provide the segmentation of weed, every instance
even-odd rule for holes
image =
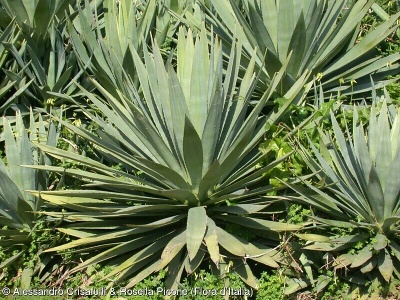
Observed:
[[[279,300],[288,299],[288,296],[284,295],[284,277],[277,272],[272,273],[262,272],[260,279],[259,289],[256,294],[256,300]]]

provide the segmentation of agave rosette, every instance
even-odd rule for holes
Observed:
[[[398,174],[400,166],[400,119],[398,111],[392,107],[389,109],[384,101],[377,117],[378,110],[374,104],[371,109],[368,131],[364,131],[364,125],[357,122],[358,114],[354,108],[352,132],[347,128],[344,134],[332,113],[333,137],[321,131],[323,141],[319,150],[311,143],[312,154],[303,146],[301,152],[310,168],[316,173],[320,181],[325,183],[322,189],[307,183],[307,188],[290,186],[301,195],[297,199],[312,205],[333,218],[314,218],[321,224],[343,229],[343,236],[329,237],[329,234],[300,234],[299,237],[310,242],[303,249],[333,252],[346,250],[357,245],[363,245],[362,249],[354,253],[350,251],[340,256],[335,259],[335,268],[341,268],[345,267],[367,273],[377,269],[384,279],[389,281],[393,273],[400,274],[400,246],[399,242],[400,218],[400,178]]]
[[[312,71],[311,79],[317,79],[322,85],[325,93],[355,94],[371,90],[370,81],[372,77],[377,87],[388,83],[386,79],[387,75],[397,73],[400,57],[398,53],[385,57],[379,57],[373,48],[399,28],[395,21],[399,18],[400,13],[391,16],[377,27],[372,29],[361,39],[360,23],[375,1],[371,0],[353,1],[308,0],[304,1],[290,0],[248,0],[239,2],[231,0],[212,1],[212,7],[203,6],[207,13],[207,22],[224,41],[229,45],[236,29],[242,27],[245,34],[243,48],[245,53],[251,54],[254,48],[258,47],[256,65],[262,71],[258,85],[262,91],[268,85],[272,75],[279,70],[291,51],[294,51],[277,92],[283,95],[306,70]],[[191,26],[199,26],[199,22],[194,22],[191,17],[187,17],[186,22]],[[247,66],[248,60],[244,54],[242,62],[243,66]],[[379,7],[376,3],[374,8]]]
[[[17,113],[14,118],[4,116],[1,120],[3,124],[0,140],[5,142],[6,162],[0,159],[0,247],[10,251],[18,250],[7,259],[0,263],[1,268],[16,262],[19,257],[28,250],[28,246],[32,241],[32,234],[35,230],[36,222],[38,219],[38,213],[41,209],[42,201],[27,191],[32,189],[41,190],[47,189],[49,179],[43,171],[22,167],[22,165],[26,165],[31,166],[39,164],[51,164],[49,158],[41,154],[37,147],[31,145],[31,141],[55,146],[59,135],[56,128],[53,124],[47,126],[40,115],[36,122],[31,109],[29,127],[26,129],[21,113]]]
[[[39,192],[42,199],[68,209],[68,213],[50,213],[69,222],[60,231],[78,238],[71,242],[52,249],[51,251],[70,249],[84,253],[90,253],[90,257],[76,267],[75,272],[90,265],[106,261],[115,267],[108,277],[115,276],[116,281],[131,278],[127,286],[132,286],[154,272],[167,268],[166,287],[176,288],[183,270],[191,274],[208,256],[217,269],[221,261],[233,261],[233,268],[250,286],[257,287],[257,281],[246,261],[250,260],[276,268],[281,255],[271,247],[255,241],[249,241],[229,230],[229,224],[239,226],[257,236],[266,236],[273,232],[295,230],[301,226],[272,221],[267,209],[271,203],[260,197],[273,188],[262,184],[264,173],[285,159],[287,155],[262,167],[265,154],[258,151],[258,144],[265,131],[266,122],[275,122],[285,108],[277,109],[267,117],[260,117],[261,110],[269,99],[284,72],[282,68],[258,104],[249,110],[249,102],[256,80],[253,57],[243,78],[238,79],[241,51],[240,37],[233,45],[227,70],[223,70],[221,42],[213,39],[210,47],[205,31],[195,38],[189,30],[186,37],[182,29],[178,40],[176,73],[169,61],[165,66],[158,46],[154,43],[152,55],[144,46],[144,63],[134,50],[133,56],[140,83],[140,91],[136,90],[129,77],[125,77],[127,95],[116,89],[117,99],[97,82],[93,80],[102,97],[83,90],[90,102],[102,112],[103,118],[83,109],[86,115],[99,126],[97,134],[61,121],[67,128],[91,142],[114,164],[118,163],[123,167],[121,171],[81,155],[42,145],[37,146],[53,157],[77,162],[85,166],[85,170],[56,167],[42,167],[47,170],[71,175],[83,179],[85,189]],[[307,74],[292,88],[299,90],[303,87]]]
[[[175,14],[179,14],[186,9],[187,2],[176,5],[167,1],[160,2],[155,0],[147,1],[145,5],[141,2],[128,0],[115,1],[111,0],[105,0],[100,2],[97,10],[89,11],[90,2],[85,0],[85,8],[77,9],[77,17],[71,19],[68,25],[68,32],[82,69],[95,76],[96,80],[114,96],[119,97],[114,93],[114,86],[125,94],[129,93],[124,83],[126,74],[137,84],[137,74],[132,52],[135,51],[142,55],[143,46],[148,44],[152,36],[160,46],[171,41],[178,25],[166,11],[167,7],[173,10]]]
[[[16,93],[0,106],[1,111],[17,101],[16,107],[27,112],[31,106],[61,105],[49,92],[71,95],[78,90],[74,82],[85,72],[78,70],[75,53],[71,49],[71,45],[67,42],[65,17],[69,9],[71,13],[70,18],[74,16],[72,12],[75,1],[69,0],[57,0],[53,1],[39,0],[30,1],[24,0],[11,2],[7,1],[0,1],[0,6],[3,19],[10,18],[11,24],[15,24],[15,39],[11,41],[5,41],[0,49],[4,47],[13,58],[12,65],[10,62],[4,70],[5,76],[12,82]]]
[[[9,92],[17,81],[18,80],[11,80],[6,76],[10,71],[16,69],[16,63],[10,65],[10,51],[8,51],[6,45],[9,44],[15,44],[19,38],[17,27],[15,21],[11,21],[8,25],[4,30],[0,31],[0,66],[2,70],[0,75],[2,78],[0,82],[0,113],[3,113],[6,109],[10,107],[15,99],[29,86],[31,82],[26,83],[26,79],[19,80],[19,86],[17,92],[16,90],[13,94]]]

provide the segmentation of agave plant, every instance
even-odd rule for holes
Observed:
[[[0,1],[0,9],[3,18],[9,17],[16,33],[14,39],[3,42],[1,47],[15,59],[4,69],[5,77],[13,84],[13,88],[16,92],[14,97],[9,97],[0,109],[5,109],[11,105],[28,113],[31,106],[40,107],[58,105],[63,103],[49,93],[73,95],[77,88],[74,82],[83,74],[83,70],[78,70],[75,55],[72,50],[72,46],[68,41],[68,36],[66,32],[66,14],[72,20],[76,15],[74,8],[77,1],[69,0],[43,1],[39,0],[31,1],[14,1],[12,6],[10,1]],[[92,5],[88,4],[88,10],[92,10]]]
[[[250,54],[257,45],[258,49],[256,61],[258,68],[262,70],[259,85],[261,90],[265,90],[265,85],[269,85],[271,76],[281,68],[289,53],[293,51],[292,57],[278,91],[282,96],[307,69],[312,71],[312,79],[318,80],[326,93],[354,94],[370,90],[370,73],[377,87],[386,83],[385,76],[397,72],[400,57],[398,53],[385,57],[379,57],[373,50],[376,45],[395,31],[397,27],[396,21],[399,17],[400,13],[394,15],[377,27],[368,32],[365,37],[360,38],[360,22],[374,3],[374,0],[351,1],[343,0],[337,1],[323,0],[291,1],[270,0],[266,1],[256,0],[236,1],[232,0],[212,1],[212,7],[203,6],[207,13],[207,23],[229,45],[237,27],[242,27],[246,37],[243,42],[245,53]],[[187,23],[192,26],[199,26],[198,22],[193,22],[191,17],[187,17]],[[244,68],[247,64],[248,60],[245,55],[242,64]]]
[[[2,118],[3,123],[2,132],[0,139],[5,145],[6,156],[5,161],[0,160],[0,247],[8,253],[14,253],[5,260],[0,263],[0,269],[15,264],[19,267],[23,267],[18,262],[22,255],[27,252],[32,242],[33,236],[37,229],[38,213],[41,209],[42,201],[27,191],[32,189],[43,190],[47,189],[49,180],[45,172],[38,170],[21,167],[25,165],[49,164],[51,163],[48,157],[40,153],[39,149],[31,144],[32,141],[55,146],[59,135],[54,124],[46,126],[40,114],[36,123],[32,110],[30,111],[30,123],[29,128],[25,127],[21,114],[17,113],[15,117]],[[22,275],[22,280],[28,282],[35,271],[26,265]],[[35,272],[42,271],[47,267],[50,260],[46,260],[46,262],[33,266],[38,268]],[[44,249],[38,249],[38,255]]]
[[[43,107],[46,105],[55,105],[59,106],[63,103],[54,97],[54,93],[72,95],[77,91],[77,87],[75,83],[84,71],[78,71],[75,54],[72,50],[72,45],[66,46],[64,44],[65,34],[57,29],[63,29],[63,25],[59,26],[54,23],[47,33],[47,38],[38,43],[30,35],[22,34],[21,48],[17,49],[13,43],[5,44],[6,49],[12,54],[19,67],[14,71],[10,70],[6,70],[7,77],[13,80],[16,90],[22,95],[19,100],[18,106],[26,110],[32,105]],[[30,85],[21,92],[22,83],[27,81]]]
[[[19,81],[14,78],[8,78],[7,74],[14,72],[18,69],[17,63],[12,61],[10,52],[7,48],[7,45],[16,44],[19,39],[19,35],[15,21],[11,21],[5,29],[0,34],[0,66],[2,70],[0,73],[2,79],[0,83],[0,114],[7,110],[22,93],[28,88],[32,81],[27,82],[27,78],[21,78]],[[12,90],[14,85],[17,85],[17,89]]]
[[[73,4],[76,0],[56,0],[52,1],[40,0],[22,0],[12,1],[0,0],[0,9],[1,17],[0,26],[7,26],[13,18],[19,26],[26,34],[32,34],[32,37],[37,41],[47,35],[47,31],[52,25],[53,20],[58,19],[63,19],[65,16],[65,12],[69,5]]]
[[[124,81],[127,74],[137,83],[137,74],[132,55],[133,49],[140,53],[144,45],[148,44],[152,35],[160,45],[170,41],[179,23],[177,22],[172,23],[170,15],[166,11],[167,7],[174,9],[178,15],[184,9],[183,5],[176,8],[167,1],[162,1],[149,0],[145,5],[140,1],[124,0],[120,1],[106,0],[99,7],[99,12],[92,13],[81,8],[78,9],[78,17],[72,20],[69,25],[69,34],[82,69],[86,69],[89,73],[94,75],[99,82],[113,94],[114,86],[126,94]],[[85,1],[87,7],[90,1]]]
[[[364,273],[369,273],[377,269],[384,279],[389,282],[393,275],[400,276],[400,246],[399,242],[400,216],[400,180],[398,173],[400,166],[400,119],[398,110],[389,109],[384,101],[377,117],[377,110],[376,105],[371,107],[371,111],[368,131],[364,131],[363,124],[359,123],[357,110],[354,108],[353,125],[352,132],[347,126],[344,134],[334,116],[332,114],[333,137],[329,134],[321,132],[324,142],[320,146],[320,151],[311,143],[312,153],[308,152],[305,147],[301,147],[303,156],[309,166],[316,174],[321,183],[326,183],[320,188],[306,182],[307,188],[290,186],[301,195],[296,198],[315,207],[333,218],[326,218],[314,217],[317,223],[330,227],[342,228],[341,236],[332,237],[327,234],[304,234],[297,235],[308,242],[304,249],[309,250],[329,252],[333,256],[344,249],[349,252],[334,258],[335,269],[346,268]],[[348,251],[357,244],[356,251]]]
[[[258,116],[285,71],[283,67],[256,107],[249,111],[249,103],[255,83],[254,58],[239,83],[238,77],[241,48],[240,38],[232,47],[228,68],[223,70],[221,42],[213,39],[210,52],[205,29],[194,39],[191,30],[186,36],[182,29],[179,34],[177,53],[177,72],[169,61],[165,67],[161,52],[155,42],[153,55],[143,46],[144,63],[134,50],[133,57],[142,89],[138,92],[129,77],[125,77],[126,91],[130,92],[126,96],[115,87],[117,98],[96,81],[92,81],[102,94],[101,98],[83,89],[90,102],[104,114],[105,118],[93,114],[83,108],[88,117],[99,126],[96,134],[86,129],[62,122],[67,128],[89,141],[113,164],[119,164],[122,171],[78,154],[38,144],[40,148],[53,157],[78,162],[85,170],[45,166],[40,168],[74,176],[83,180],[83,189],[72,190],[33,192],[42,199],[69,210],[65,213],[48,213],[68,222],[59,230],[77,239],[48,251],[70,250],[90,256],[72,271],[78,271],[93,264],[107,262],[115,268],[107,277],[114,277],[115,281],[130,279],[127,286],[132,286],[153,273],[167,268],[166,287],[176,288],[183,270],[190,273],[209,257],[209,263],[217,268],[225,261],[250,285],[256,287],[258,283],[247,262],[252,261],[277,268],[281,254],[258,239],[246,240],[231,229],[239,226],[257,237],[273,237],[276,231],[296,230],[300,226],[272,221],[268,213],[270,202],[260,197],[273,188],[263,184],[263,174],[283,160],[287,155],[261,168],[265,154],[259,151],[257,146],[265,131],[266,122],[275,122],[284,109],[274,111],[268,118]],[[294,88],[301,89],[307,77],[306,73]]]

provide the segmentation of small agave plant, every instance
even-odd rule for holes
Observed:
[[[238,26],[242,27],[246,37],[243,42],[243,47],[249,54],[257,45],[257,57],[256,64],[261,70],[259,87],[269,82],[269,76],[277,72],[287,58],[288,54],[293,51],[292,59],[287,68],[278,92],[285,93],[306,70],[310,70],[314,78],[318,80],[327,94],[337,93],[351,95],[371,90],[370,73],[376,86],[388,84],[384,81],[388,74],[396,74],[400,57],[399,53],[385,57],[378,57],[373,51],[374,47],[398,29],[397,21],[400,13],[387,18],[385,22],[370,30],[364,38],[360,39],[361,32],[360,24],[371,8],[380,9],[375,0],[362,0],[358,1],[338,0],[334,1],[326,0],[246,0],[240,1],[226,0],[212,1],[213,8],[208,10],[208,22],[228,45],[234,31]],[[187,18],[190,24],[192,19]]]
[[[183,1],[178,5],[174,6],[170,1],[158,1],[154,0],[146,1],[145,6],[142,2],[129,0],[108,0],[98,1],[98,10],[89,11],[92,3],[86,0],[83,8],[78,7],[76,18],[71,18],[68,27],[69,36],[77,54],[77,58],[82,68],[95,76],[97,81],[114,96],[119,96],[115,93],[115,86],[123,93],[129,93],[124,83],[126,75],[130,76],[135,84],[137,83],[137,74],[135,64],[132,58],[131,51],[132,46],[141,56],[143,46],[149,42],[152,35],[160,46],[172,39],[178,26],[178,18],[174,19],[171,15],[164,10],[170,7],[174,14],[180,15],[181,11],[186,11],[191,5],[190,1]]]
[[[301,149],[304,159],[320,181],[325,183],[321,189],[308,183],[306,188],[291,186],[300,196],[293,198],[313,206],[323,212],[325,216],[331,216],[323,218],[315,217],[315,221],[319,224],[319,229],[324,228],[328,230],[332,227],[341,228],[344,236],[332,237],[327,234],[299,234],[298,237],[308,241],[303,249],[331,253],[331,257],[341,251],[347,252],[334,259],[335,269],[345,268],[352,271],[370,274],[376,270],[388,282],[394,274],[400,276],[400,242],[399,238],[400,222],[400,118],[399,111],[383,102],[379,112],[376,104],[371,107],[368,130],[364,130],[365,126],[357,121],[359,113],[354,109],[352,131],[347,126],[344,134],[332,113],[333,135],[321,132],[323,139],[319,150],[311,144],[312,152],[308,152],[304,145]]]
[[[127,286],[131,287],[153,273],[167,269],[166,288],[176,288],[183,272],[193,273],[205,259],[215,268],[225,269],[220,265],[226,263],[251,286],[257,287],[257,280],[252,272],[250,261],[276,268],[281,258],[280,252],[260,241],[280,231],[298,230],[300,226],[273,221],[268,211],[271,201],[262,198],[272,187],[263,184],[263,174],[281,162],[285,156],[264,166],[265,153],[259,152],[258,145],[264,134],[267,122],[274,122],[285,109],[277,110],[267,117],[260,117],[260,112],[271,96],[284,72],[284,68],[278,73],[269,89],[255,107],[250,107],[249,103],[256,80],[254,69],[254,56],[243,78],[238,78],[241,49],[240,38],[232,47],[227,70],[223,69],[223,59],[220,41],[211,38],[210,45],[205,30],[194,38],[191,31],[186,32],[182,29],[179,33],[175,71],[170,62],[165,65],[158,46],[154,44],[152,54],[143,46],[143,62],[136,51],[132,51],[140,82],[140,90],[136,89],[129,77],[125,77],[127,95],[117,89],[118,99],[94,80],[94,84],[100,92],[101,97],[82,89],[92,104],[102,113],[102,117],[82,108],[88,117],[99,126],[96,133],[61,121],[67,128],[91,142],[111,163],[122,165],[122,171],[78,154],[43,145],[37,145],[51,156],[76,162],[84,166],[85,170],[45,166],[44,169],[74,176],[83,180],[84,184],[80,190],[33,192],[46,201],[64,208],[66,212],[48,213],[65,221],[59,230],[77,239],[49,251],[73,250],[87,258],[72,271],[78,271],[97,263],[106,262],[115,268],[107,276],[115,281],[128,280]],[[233,230],[238,227],[256,237],[249,241]],[[306,79],[305,75],[293,88],[301,89]]]
[[[3,117],[0,137],[0,141],[5,143],[6,161],[0,160],[0,247],[13,255],[0,262],[0,269],[13,265],[19,268],[18,260],[26,253],[33,240],[33,233],[37,232],[42,200],[26,191],[34,189],[39,190],[47,189],[49,185],[49,179],[43,171],[22,167],[24,165],[51,164],[50,160],[46,155],[42,155],[37,147],[32,146],[31,142],[56,146],[59,134],[54,124],[46,124],[41,115],[36,119],[31,109],[29,127],[25,127],[22,115],[18,112],[15,117]],[[27,266],[22,273],[21,282],[22,286],[28,287],[32,275],[40,275],[43,280],[50,274],[42,271],[51,264],[48,256],[40,262],[40,268],[37,264],[34,270]],[[42,253],[43,247],[38,250],[38,255]]]

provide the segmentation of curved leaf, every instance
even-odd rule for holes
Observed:
[[[205,243],[211,259],[217,267],[218,269],[219,265],[220,257],[218,242],[217,228],[214,221],[208,217],[207,222],[207,230],[206,234],[204,238]]]
[[[386,250],[384,251],[380,251],[378,261],[378,268],[381,274],[386,281],[389,282],[392,276],[392,275],[394,268],[392,260],[390,255],[388,251]]]
[[[371,250],[369,245],[364,248],[356,255],[354,257],[353,261],[351,265],[352,268],[358,267],[362,265],[369,260],[370,260],[373,254]]]
[[[187,224],[186,235],[188,255],[190,260],[193,260],[199,250],[206,232],[207,224],[207,216],[206,211],[204,207],[191,207],[188,212]]]

